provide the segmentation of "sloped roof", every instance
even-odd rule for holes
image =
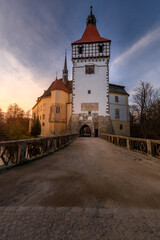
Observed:
[[[109,92],[112,93],[117,93],[127,95],[129,96],[130,95],[126,92],[125,87],[126,86],[111,84],[109,84]]]
[[[96,25],[90,24],[88,25],[87,25],[85,30],[83,34],[81,39],[72,43],[73,44],[83,43],[96,42],[111,41],[111,40],[104,38],[101,37],[97,29]]]
[[[68,87],[69,93],[72,93],[72,81],[67,81],[66,85],[67,89]]]
[[[56,78],[56,79],[52,84],[50,90],[50,91],[57,90],[61,90],[66,92],[69,93],[69,89],[66,87],[64,83],[60,81]]]
[[[55,78],[57,79],[53,82],[52,83],[46,91],[45,90],[42,96],[37,99],[41,100],[39,99],[46,97],[51,96],[51,91],[54,90],[62,90],[68,93],[72,93],[72,81],[67,81],[66,86],[62,81],[63,79],[61,78],[59,79]]]

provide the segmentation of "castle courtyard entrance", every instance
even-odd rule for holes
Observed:
[[[80,136],[83,137],[91,137],[91,130],[89,126],[85,124],[86,125],[83,125],[80,129]]]

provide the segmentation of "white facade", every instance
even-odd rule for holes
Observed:
[[[89,61],[88,59],[74,60],[73,65],[73,113],[76,114],[84,113],[88,114],[88,111],[84,111],[82,108],[82,104],[85,103],[97,103],[98,105],[98,109],[91,111],[91,113],[89,114],[96,113],[101,116],[108,116],[108,108],[109,104],[108,101],[109,83],[107,80],[108,73],[107,72],[107,58],[101,58],[93,59],[93,58]],[[86,74],[86,66],[94,66],[94,73],[90,74]]]
[[[119,110],[119,120],[122,121],[128,121],[129,119],[128,102],[128,96],[123,95],[119,95],[115,93],[116,94],[111,94],[109,95],[110,107],[110,114],[111,120],[117,120],[116,115],[116,111]],[[115,97],[118,97],[118,102],[115,101]]]
[[[118,120],[122,119],[123,122],[127,120],[127,112],[126,103],[124,99],[120,97],[119,99],[119,103],[114,104],[114,100],[111,95],[109,101],[110,89],[113,93],[117,92],[123,95],[127,94],[124,89],[124,86],[113,85],[109,84],[109,68],[110,52],[111,40],[101,37],[97,29],[96,24],[96,19],[92,12],[92,7],[89,15],[86,22],[86,28],[80,40],[78,40],[72,43],[72,60],[73,64],[72,87],[72,106],[71,127],[72,131],[78,131],[82,137],[84,133],[88,132],[89,127],[93,134],[98,135],[98,133],[108,133],[112,134],[117,131],[117,127],[121,124],[121,131],[122,129],[122,123]],[[126,99],[126,96],[123,97]],[[86,127],[86,131],[84,130]]]

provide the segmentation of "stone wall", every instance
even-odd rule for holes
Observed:
[[[112,120],[112,124],[114,129],[114,133],[117,135],[126,136],[130,136],[130,122],[128,121]],[[120,129],[120,125],[122,125],[122,129]]]
[[[81,106],[81,111],[88,111],[86,112],[91,111],[98,111],[99,109],[99,104],[97,103],[82,103]]]
[[[92,135],[95,129],[99,129],[98,130],[99,133],[103,133],[114,134],[113,125],[112,127],[112,122],[109,116],[103,117],[105,116],[99,116],[95,115],[93,116],[89,116],[85,114],[72,114],[70,128],[69,126],[68,132],[80,132],[81,127],[84,125],[88,125],[90,128],[92,132]]]

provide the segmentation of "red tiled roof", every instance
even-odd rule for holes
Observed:
[[[50,91],[55,90],[62,90],[68,93],[69,93],[69,89],[67,88],[66,87],[64,83],[60,81],[56,78],[56,79],[52,84],[50,90]]]
[[[78,43],[96,42],[108,41],[112,41],[111,40],[104,38],[101,37],[97,29],[96,25],[90,24],[88,25],[87,25],[85,30],[83,34],[81,39],[77,41],[73,42],[73,44]]]

